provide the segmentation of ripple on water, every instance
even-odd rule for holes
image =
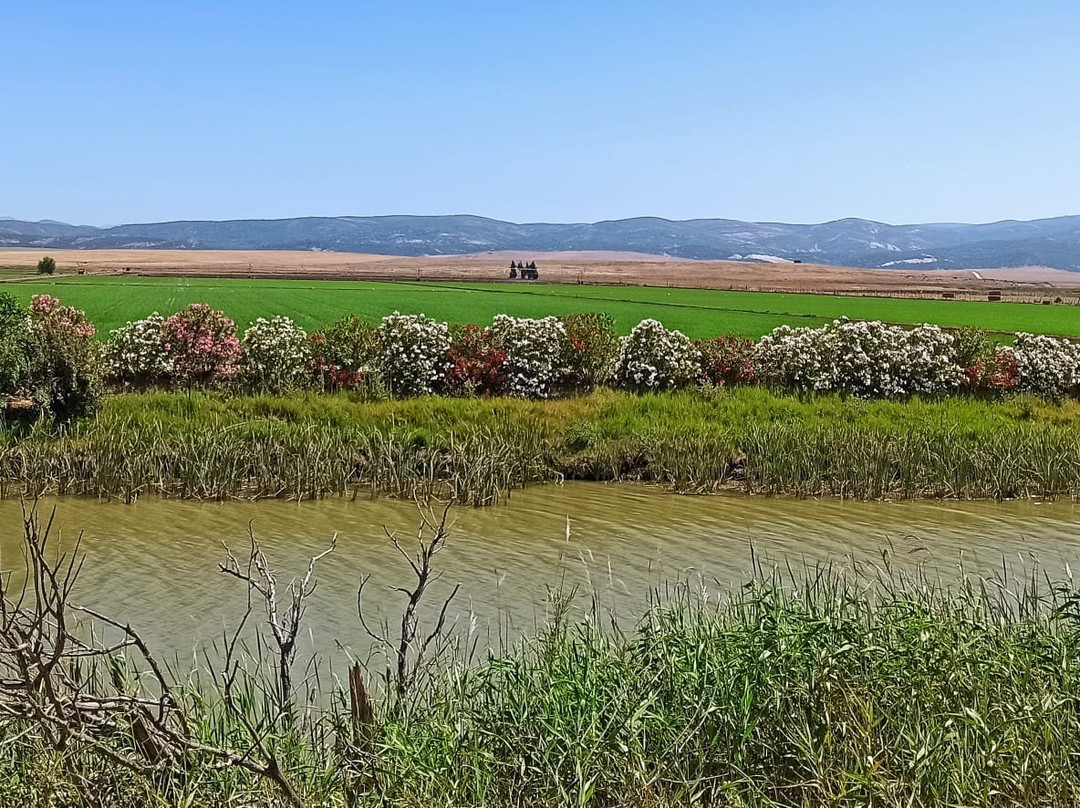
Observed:
[[[923,563],[950,575],[962,559],[966,570],[987,574],[1001,569],[1003,558],[1011,574],[1031,565],[1034,558],[1054,576],[1080,563],[1080,512],[1073,502],[872,502],[751,497],[741,495],[677,496],[658,488],[624,484],[574,483],[515,491],[508,504],[491,508],[456,510],[453,537],[440,559],[443,592],[461,581],[457,617],[466,621],[474,614],[486,640],[494,643],[501,624],[529,628],[541,619],[547,585],[563,584],[598,593],[601,601],[626,613],[642,606],[651,587],[665,579],[700,577],[727,586],[745,579],[751,568],[751,549],[770,564],[876,561],[888,547],[897,563]],[[308,557],[325,548],[336,533],[339,549],[318,569],[319,587],[309,607],[307,622],[316,649],[333,652],[336,641],[359,650],[366,645],[355,616],[356,586],[361,575],[373,576],[364,598],[375,614],[394,615],[397,602],[386,590],[389,585],[406,583],[402,561],[386,543],[383,526],[407,537],[416,533],[417,506],[401,501],[330,499],[299,504],[278,501],[213,503],[150,499],[129,506],[68,498],[41,503],[42,509],[56,505],[56,523],[68,545],[82,529],[87,560],[78,594],[81,601],[139,625],[155,646],[186,655],[196,643],[214,641],[244,608],[243,589],[216,572],[226,543],[238,554],[245,553],[249,523],[284,578],[303,572]],[[18,502],[0,500],[0,549],[5,560],[15,557],[21,526]]]

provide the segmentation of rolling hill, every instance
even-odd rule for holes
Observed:
[[[1080,271],[1080,215],[1029,221],[1006,221],[984,224],[936,224],[892,225],[861,219],[845,219],[813,225],[710,219],[675,221],[648,217],[578,224],[514,223],[468,215],[441,216],[314,217],[271,220],[191,221],[131,224],[103,228],[50,221],[30,222],[0,218],[0,247],[84,249],[326,250],[411,256],[471,254],[492,251],[628,251],[688,259],[733,260],[811,263],[874,268],[931,269],[1001,267],[1036,265]]]

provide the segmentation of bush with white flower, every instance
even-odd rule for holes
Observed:
[[[391,315],[383,318],[378,330],[379,362],[382,380],[389,392],[396,396],[415,396],[431,394],[444,379],[449,364],[450,330],[445,322],[438,322],[424,315],[403,315],[396,311]]]
[[[165,318],[156,311],[147,318],[136,321],[130,321],[123,327],[113,330],[104,350],[105,375],[110,382],[123,388],[140,389],[165,383],[172,372],[172,362],[165,350],[162,334]]]
[[[243,351],[241,370],[244,384],[254,390],[270,393],[280,393],[296,389],[311,381],[311,351],[307,333],[286,316],[276,316],[271,319],[259,318],[247,328],[241,340]]]
[[[548,398],[559,385],[566,374],[562,362],[567,335],[565,325],[559,318],[551,316],[541,319],[519,318],[501,314],[494,318],[491,330],[497,345],[506,353],[506,358],[501,367],[501,372],[505,378],[507,389],[511,395],[529,398]]]
[[[754,352],[755,369],[762,378],[780,386],[803,391],[845,391],[864,398],[891,397],[915,393],[936,393],[955,389],[963,378],[963,371],[957,363],[953,336],[936,326],[924,325],[909,330],[875,321],[851,321],[843,319],[818,328],[780,326],[760,340]]]
[[[1020,390],[1059,398],[1080,388],[1080,344],[1068,340],[1027,333],[1018,333],[1012,350],[1016,359]]]
[[[677,388],[695,383],[700,372],[699,353],[691,340],[679,331],[667,329],[655,319],[646,319],[635,326],[630,335],[621,339],[615,374],[616,384],[622,387],[642,391],[650,391]]]

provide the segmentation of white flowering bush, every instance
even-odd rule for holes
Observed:
[[[892,397],[914,393],[936,393],[956,389],[964,376],[957,362],[953,336],[936,326],[924,325],[911,330],[878,322],[838,320],[820,328],[793,328],[782,325],[760,340],[754,351],[754,370],[764,379],[778,385],[802,391],[846,391],[865,398]]]
[[[378,330],[379,362],[382,380],[389,392],[397,396],[413,396],[432,394],[443,380],[449,365],[450,330],[445,322],[438,322],[424,315],[403,315],[396,311],[391,315],[383,318]]]
[[[122,387],[133,388],[143,388],[162,383],[168,379],[173,370],[172,361],[165,349],[162,334],[165,317],[155,312],[144,320],[130,321],[124,326],[111,331],[111,336],[104,349],[104,368],[106,378],[111,382]]]
[[[676,330],[668,330],[659,322],[653,319],[646,319],[635,326],[630,335],[621,339],[615,374],[616,384],[625,388],[648,391],[675,388],[694,383],[700,371],[699,352],[688,337]]]
[[[1019,389],[1053,397],[1060,397],[1080,387],[1080,344],[1048,336],[1025,333],[1018,333],[1012,350],[1016,359],[1019,378]]]
[[[501,314],[494,318],[491,330],[497,344],[507,354],[501,370],[506,380],[507,389],[511,395],[529,398],[547,398],[566,376],[566,369],[561,366],[567,334],[564,323],[556,317],[551,316],[541,319],[519,318]]]
[[[311,353],[308,335],[305,330],[295,325],[289,317],[276,316],[271,319],[259,318],[247,328],[241,340],[242,350],[241,370],[243,383],[253,390],[271,393],[280,393],[295,389],[311,380]]]

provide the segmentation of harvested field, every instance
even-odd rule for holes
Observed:
[[[936,298],[949,293],[960,299],[984,299],[991,290],[1000,290],[1004,299],[1029,300],[1080,297],[1080,273],[1037,267],[937,271],[861,269],[808,264],[768,264],[726,261],[691,261],[630,253],[590,252],[537,253],[500,252],[471,255],[417,258],[351,253],[268,251],[101,250],[63,250],[49,252],[57,260],[59,273],[130,274],[149,276],[226,277],[324,280],[494,281],[505,280],[510,260],[538,261],[542,283],[662,286],[753,291],[779,291]],[[32,268],[46,250],[0,250],[0,268]]]

